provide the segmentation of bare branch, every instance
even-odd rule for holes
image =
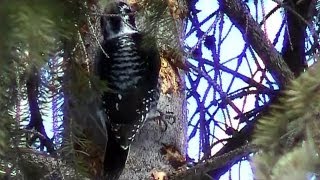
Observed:
[[[255,151],[255,147],[253,145],[247,144],[245,145],[240,147],[234,150],[217,157],[212,157],[208,159],[204,162],[197,165],[185,171],[180,171],[180,172],[169,175],[169,179],[171,180],[190,179],[197,179],[197,177],[200,177],[207,173],[207,172],[226,165],[226,164],[231,163],[234,161],[234,157],[244,157]]]
[[[259,24],[254,20],[249,11],[241,0],[220,0],[219,3],[222,11],[228,15],[230,19],[235,25],[243,35],[246,42],[250,44],[262,60],[275,79],[279,82],[280,88],[288,83],[294,76],[287,65],[284,61],[281,56],[266,36],[259,26]]]

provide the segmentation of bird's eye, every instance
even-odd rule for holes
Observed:
[[[130,5],[129,7],[128,5],[124,3],[120,3],[119,6],[120,12],[123,14],[127,14],[132,12],[131,7],[130,9]]]

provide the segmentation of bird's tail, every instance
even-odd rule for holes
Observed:
[[[115,141],[115,139],[109,136],[106,148],[104,160],[104,171],[106,179],[107,180],[118,180],[125,166],[127,158],[129,152],[129,148],[125,149],[121,148],[118,142]]]

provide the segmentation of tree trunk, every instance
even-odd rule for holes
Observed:
[[[172,168],[161,154],[160,151],[164,146],[164,144],[174,145],[184,155],[186,154],[187,140],[187,130],[186,105],[185,96],[182,92],[181,94],[170,97],[163,94],[161,95],[158,107],[162,112],[173,112],[173,118],[171,119],[164,118],[163,120],[168,121],[168,127],[166,131],[162,132],[161,126],[154,120],[150,120],[145,124],[134,143],[132,144],[129,155],[125,170],[120,178],[122,180],[132,179],[133,180],[150,179],[152,173],[157,171],[172,172]],[[171,120],[172,124],[169,123]]]

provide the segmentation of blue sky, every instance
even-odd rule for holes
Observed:
[[[234,57],[240,54],[243,49],[244,45],[241,33],[234,28],[234,29],[222,45],[221,48],[221,58],[220,56],[222,62]],[[238,165],[233,166],[230,174],[228,173],[221,178],[222,180],[229,179],[229,175],[231,175],[232,179],[235,180],[239,179],[248,180],[252,179],[252,175],[251,168],[249,162],[245,161],[241,163],[240,170]],[[281,13],[278,11],[271,16],[267,21],[266,26],[261,28],[267,30],[267,34],[270,39],[273,40],[277,32],[275,31],[279,29],[281,23],[282,17]],[[201,11],[198,15],[199,21],[201,21],[217,9],[218,5],[218,1],[206,0],[200,0],[196,6]],[[199,155],[199,138],[195,137],[190,141],[188,151],[189,156],[193,158],[198,159]],[[44,123],[48,136],[51,137],[53,136],[52,125],[52,112],[48,110],[44,112],[47,118],[44,119]],[[197,104],[193,99],[189,99],[188,104],[188,116],[190,119],[190,114],[195,111]],[[264,1],[265,12],[267,13],[276,5],[272,0]],[[195,35],[191,35],[186,41],[189,47],[193,47],[197,43],[197,39]],[[200,87],[207,87],[206,81],[202,80],[199,87],[198,92],[200,95],[204,93],[204,88]],[[205,31],[211,26],[214,21],[213,17],[211,20],[210,20],[200,28]],[[225,73],[221,75],[222,81],[226,82],[231,81],[232,77],[228,74]],[[216,128],[215,134],[220,137],[224,137],[225,135],[224,131]],[[210,59],[211,55],[211,51],[204,48],[203,52],[204,56]],[[226,67],[227,66],[233,69],[238,65],[230,61],[230,63],[226,63]],[[248,69],[244,66],[238,71],[244,74],[248,73]],[[254,106],[254,104],[247,103],[245,108],[252,109]],[[220,146],[216,146],[213,152],[218,151],[222,147],[222,143]],[[231,25],[226,16],[225,26],[231,26]],[[209,95],[207,98],[208,102],[205,103],[210,103],[210,99],[213,99],[213,95]],[[239,100],[234,102],[241,107],[243,102]],[[279,44],[275,47],[279,50],[281,50],[281,43],[277,43]],[[240,81],[234,88],[238,88],[242,86]],[[253,3],[249,4],[250,9],[254,9]],[[259,78],[259,74],[257,74],[255,78]],[[192,63],[196,63],[191,60],[189,61]],[[221,88],[225,89],[228,87],[223,87]],[[51,107],[51,103],[47,106]],[[230,83],[225,83],[226,86]],[[220,115],[223,120],[222,113],[221,115]],[[282,42],[281,38],[279,42]],[[263,64],[261,61],[261,67]],[[52,108],[45,108],[50,109]],[[240,178],[239,173],[241,176]]]
[[[220,61],[221,63],[237,56],[243,51],[244,46],[244,42],[242,38],[242,34],[235,28],[234,28],[221,46]],[[252,176],[251,168],[248,161],[241,162],[241,170],[238,165],[233,166],[231,170],[231,174],[227,173],[220,179],[229,179],[230,174],[233,180],[242,179],[246,180],[253,179]],[[265,30],[267,35],[272,42],[281,24],[282,18],[280,11],[276,11],[266,22],[262,29]],[[218,1],[206,0],[199,0],[195,7],[202,12],[198,12],[198,20],[200,22],[215,11],[218,7]],[[198,159],[199,155],[199,132],[189,143],[188,153],[190,157]],[[195,112],[197,105],[196,101],[192,98],[189,98],[188,103],[188,119]],[[232,75],[225,73],[221,74],[221,79],[224,83],[222,89],[227,89],[231,81]],[[259,3],[263,2],[264,10],[266,14],[277,5],[273,1],[269,0],[265,1],[260,1]],[[186,39],[186,43],[190,48],[196,45],[198,40],[194,33],[190,37]],[[208,85],[205,80],[201,80],[197,90],[201,97]],[[215,18],[213,18],[205,23],[201,28],[205,33],[215,21]],[[253,96],[248,97],[244,107],[250,110],[255,107],[253,103],[250,103],[250,98],[256,98]],[[220,138],[227,137],[223,130],[216,128],[214,134]],[[249,69],[245,66],[240,66],[239,72],[250,77]],[[203,46],[203,58],[211,59],[211,52]],[[225,64],[225,65],[234,70],[237,66],[236,61],[231,61]],[[241,82],[234,81],[233,89],[238,89],[245,85]],[[225,15],[225,21],[224,26],[228,27],[233,26]],[[244,102],[240,100],[234,100],[234,103],[241,108]],[[213,153],[219,150],[223,145],[221,144],[213,149]],[[213,95],[206,96],[209,104],[213,98]],[[257,80],[260,78],[261,74],[257,73],[253,78]],[[281,52],[281,43],[277,43],[276,48]],[[197,65],[197,61],[190,59],[189,60],[192,64]],[[253,13],[254,6],[252,2],[249,7]],[[265,67],[260,59],[259,62],[260,66]],[[216,119],[223,119],[222,113],[218,118]],[[190,28],[190,24],[187,28],[187,33]],[[229,117],[233,117],[237,114],[235,113]],[[197,121],[198,116],[192,120]],[[212,31],[207,35],[212,35]],[[283,42],[280,38],[278,42]],[[261,13],[258,17],[262,17]],[[259,23],[262,19],[258,19]],[[190,86],[187,81],[187,86]],[[227,34],[225,30],[224,34]],[[268,77],[272,79],[271,76]]]

